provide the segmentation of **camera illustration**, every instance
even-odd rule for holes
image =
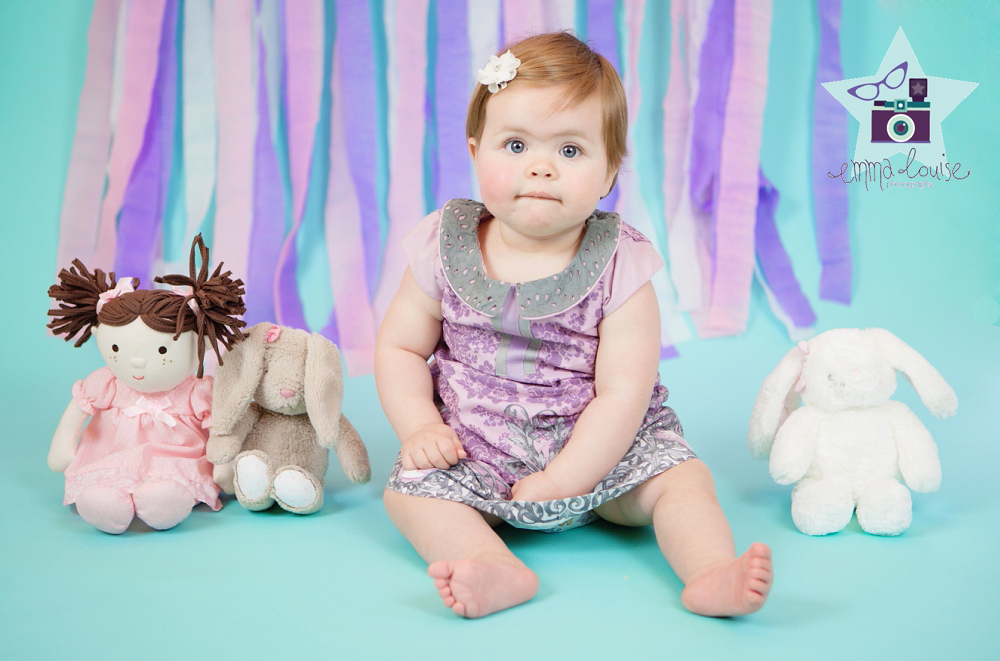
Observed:
[[[930,102],[925,101],[927,94],[927,78],[910,78],[909,83],[909,99],[896,99],[892,101],[875,100],[871,118],[871,142],[930,143]]]

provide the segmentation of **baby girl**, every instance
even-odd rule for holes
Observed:
[[[716,498],[712,475],[687,445],[675,413],[665,405],[667,390],[659,384],[659,314],[650,278],[663,264],[649,241],[615,214],[595,210],[601,198],[610,193],[626,151],[627,109],[621,82],[610,63],[569,33],[552,33],[525,38],[486,65],[468,108],[466,132],[483,202],[455,199],[423,220],[404,242],[409,266],[381,327],[376,350],[376,380],[382,405],[403,446],[383,498],[391,519],[424,559],[444,604],[461,617],[478,617],[525,602],[537,593],[538,577],[509,550],[493,528],[501,522],[546,531],[564,530],[599,518],[625,526],[653,525],[662,554],[685,585],[681,602],[693,612],[711,616],[747,615],[763,606],[772,582],[770,549],[759,542],[737,557],[732,534]]]

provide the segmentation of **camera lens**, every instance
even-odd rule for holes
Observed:
[[[891,117],[887,124],[887,132],[889,137],[896,142],[905,142],[911,139],[915,133],[916,127],[915,123],[911,117],[905,114],[896,114]]]

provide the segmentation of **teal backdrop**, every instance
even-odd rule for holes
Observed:
[[[903,378],[896,396],[920,416],[939,446],[944,481],[936,494],[914,494],[914,524],[897,539],[868,536],[853,522],[841,533],[817,539],[798,533],[789,517],[789,488],[771,483],[765,463],[750,459],[745,443],[747,423],[760,383],[792,345],[756,289],[747,331],[739,336],[681,344],[681,357],[661,363],[661,374],[694,448],[711,466],[740,550],[759,539],[773,547],[776,578],[766,609],[747,618],[714,620],[689,615],[680,604],[680,584],[661,558],[651,531],[598,524],[556,536],[505,530],[504,539],[541,577],[540,595],[527,605],[477,621],[459,620],[441,605],[421,562],[385,515],[379,496],[399,444],[380,409],[371,376],[347,380],[344,410],[364,437],[373,459],[373,482],[350,486],[334,463],[327,480],[326,506],[318,514],[299,518],[281,511],[250,513],[231,500],[219,514],[200,507],[180,527],[161,534],[135,529],[116,537],[97,532],[62,504],[62,477],[46,469],[47,446],[75,381],[103,364],[93,345],[78,349],[46,334],[47,287],[54,281],[59,210],[84,71],[91,3],[80,0],[0,0],[0,269],[9,318],[2,332],[0,426],[6,434],[0,484],[0,659],[231,658],[430,658],[442,655],[493,658],[911,658],[985,659],[999,656],[1000,510],[996,475],[1000,461],[1000,431],[992,414],[1000,408],[1000,132],[997,128],[1000,2],[844,2],[841,42],[845,78],[873,75],[900,26],[928,75],[980,83],[942,124],[949,158],[971,174],[962,181],[934,181],[930,188],[850,189],[851,244],[855,261],[854,300],[850,307],[818,300],[819,269],[812,226],[810,135],[818,24],[812,2],[775,0],[762,166],[782,194],[776,222],[819,319],[817,331],[840,327],[886,327],[923,354],[956,389],[959,415],[946,421],[932,418]],[[650,0],[648,12],[669,19],[669,5]],[[849,119],[851,154],[859,125]]]

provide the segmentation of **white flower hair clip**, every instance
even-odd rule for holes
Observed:
[[[477,74],[478,82],[488,86],[489,92],[494,94],[506,87],[507,83],[516,76],[517,67],[522,63],[509,50],[500,56],[492,56],[484,68],[478,70]]]

